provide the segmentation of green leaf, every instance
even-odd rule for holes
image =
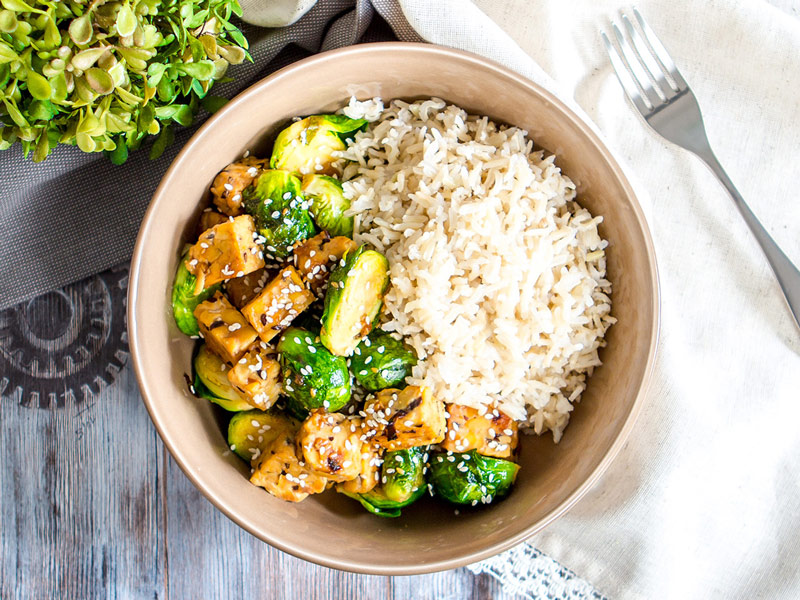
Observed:
[[[229,37],[245,50],[249,48],[249,45],[246,38],[238,28],[229,23],[228,24],[225,31]]]
[[[239,2],[237,1],[239,0],[232,0],[229,5],[231,7],[233,14],[234,14],[238,17],[242,17],[243,12]]]
[[[165,126],[151,148],[150,155],[150,159],[154,160],[161,156],[165,150],[174,140],[174,134],[172,130],[169,126]]]
[[[247,54],[245,50],[237,46],[229,45],[224,46],[219,46],[218,51],[221,56],[231,64],[239,64],[243,62]]]
[[[169,103],[173,101],[176,95],[174,83],[166,77],[162,77],[157,87],[157,91],[158,99],[165,103]]]
[[[34,162],[41,162],[46,159],[46,158],[50,152],[50,144],[46,130],[43,129],[39,136],[36,146],[34,150],[33,159]]]
[[[132,35],[134,32],[138,23],[135,14],[128,4],[124,4],[117,13],[116,24],[118,34],[123,37]]]
[[[209,80],[213,77],[215,70],[213,62],[208,60],[203,60],[197,62],[181,64],[177,65],[178,70],[192,77],[202,81]]]
[[[136,125],[138,130],[142,132],[147,132],[151,124],[155,118],[155,109],[153,103],[149,103],[142,107],[138,116]]]
[[[0,40],[0,64],[14,61],[19,60],[19,56],[9,47]]]
[[[63,72],[58,74],[50,80],[50,82],[52,89],[52,100],[60,104],[65,100],[68,94],[67,87],[66,78]]]
[[[209,13],[209,9],[205,9],[196,13],[189,18],[184,20],[184,26],[191,29],[197,28],[205,22],[207,18]]]
[[[74,68],[83,71],[85,71],[93,66],[101,56],[107,52],[107,48],[91,48],[82,51],[77,54],[71,59],[71,63]]]
[[[202,99],[201,104],[205,110],[211,114],[214,114],[230,101],[226,98],[218,96],[207,96]]]
[[[184,126],[190,125],[192,121],[192,112],[190,106],[185,104],[175,104],[171,105],[158,107],[155,110],[155,116],[162,120],[170,119]]]
[[[85,133],[77,133],[75,137],[78,147],[84,152],[90,153],[96,151],[97,145],[95,141],[92,137]]]
[[[200,99],[204,98],[207,92],[203,87],[203,83],[196,79],[192,79],[191,90],[195,95],[196,97]]]
[[[8,100],[4,98],[3,102],[8,113],[13,122],[18,126],[22,128],[27,127],[31,126],[13,102]]]
[[[128,155],[128,148],[123,138],[120,136],[115,140],[116,146],[114,150],[106,153],[113,164],[120,165],[127,161]]]
[[[47,79],[34,71],[29,70],[27,73],[27,82],[28,90],[33,97],[38,100],[49,100],[52,94],[52,89]]]
[[[29,105],[27,111],[30,118],[36,120],[46,121],[52,119],[58,112],[57,108],[53,104],[53,103],[47,100],[34,100]]]
[[[0,13],[0,32],[10,33],[14,32],[17,27],[18,22],[15,13],[11,11],[7,10],[2,10]]]
[[[177,109],[172,117],[173,120],[183,126],[187,126],[191,125],[193,118],[192,112],[189,106],[190,105],[183,104],[177,105]]]
[[[163,63],[152,63],[148,66],[147,73],[148,77],[147,81],[147,85],[152,88],[156,88],[161,80],[163,76],[166,69],[167,65]]]
[[[88,44],[92,37],[93,31],[91,20],[91,13],[88,12],[83,15],[72,20],[68,28],[68,32],[70,37],[75,44],[80,45]]]
[[[12,11],[19,12],[33,12],[39,14],[45,14],[45,12],[39,9],[34,8],[21,0],[0,0],[0,4],[5,8]]]
[[[89,112],[80,121],[76,130],[78,134],[85,134],[93,136],[100,135],[103,133],[105,128],[100,121],[93,113]]]
[[[47,19],[45,30],[44,41],[47,48],[52,49],[59,45],[63,39],[55,21],[52,17]]]
[[[114,89],[115,85],[111,75],[105,71],[96,67],[94,67],[87,70],[84,74],[87,82],[91,88],[99,94],[104,95],[111,93]]]

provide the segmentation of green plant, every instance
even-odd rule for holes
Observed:
[[[117,165],[125,161],[129,150],[137,149],[146,137],[159,135],[151,149],[151,157],[159,156],[172,139],[171,124],[190,125],[201,105],[213,112],[224,100],[206,96],[213,83],[224,77],[229,64],[237,64],[248,58],[246,38],[229,20],[242,12],[237,0],[28,0],[0,0],[0,150],[19,142],[27,156],[33,150],[33,161],[43,161],[58,143],[76,145],[84,152],[106,151]]]

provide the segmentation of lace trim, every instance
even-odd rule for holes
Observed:
[[[538,550],[528,543],[522,543],[506,552],[466,567],[476,575],[486,573],[499,580],[505,592],[521,596],[530,600],[546,599],[551,600],[608,600],[591,585],[567,568]]]

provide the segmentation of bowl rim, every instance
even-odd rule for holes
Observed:
[[[167,170],[152,197],[142,221],[131,260],[128,292],[127,323],[132,363],[146,409],[161,439],[173,458],[195,487],[219,510],[235,523],[260,540],[288,554],[319,565],[349,572],[372,575],[416,575],[458,568],[496,555],[520,543],[540,531],[572,508],[600,478],[624,445],[639,415],[652,381],[661,323],[661,291],[653,241],[647,222],[633,186],[615,157],[592,126],[552,92],[512,70],[494,61],[469,52],[427,43],[393,42],[376,42],[345,47],[316,54],[279,69],[240,92],[198,129],[185,144]],[[560,504],[542,518],[505,540],[462,556],[415,565],[372,567],[367,563],[345,558],[337,559],[321,554],[296,548],[248,525],[234,509],[225,505],[199,481],[177,450],[177,446],[154,417],[151,398],[156,397],[140,364],[136,314],[140,267],[146,246],[145,240],[168,181],[182,167],[190,148],[202,140],[217,121],[223,119],[248,97],[257,94],[274,80],[290,76],[312,64],[324,63],[352,54],[398,52],[439,55],[492,70],[535,93],[554,106],[579,129],[589,143],[596,147],[627,194],[645,243],[645,249],[651,273],[653,323],[651,328],[647,360],[633,405],[609,449],[589,476]]]

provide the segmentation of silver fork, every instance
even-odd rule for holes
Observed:
[[[734,203],[761,247],[780,285],[796,324],[800,327],[800,272],[781,250],[751,211],[715,156],[710,146],[697,100],[663,45],[635,7],[633,13],[641,29],[641,35],[626,15],[622,13],[622,20],[632,45],[616,25],[612,23],[615,38],[622,51],[622,58],[605,34],[601,34],[616,74],[626,94],[650,127],[667,140],[693,153],[705,162],[728,191]]]

